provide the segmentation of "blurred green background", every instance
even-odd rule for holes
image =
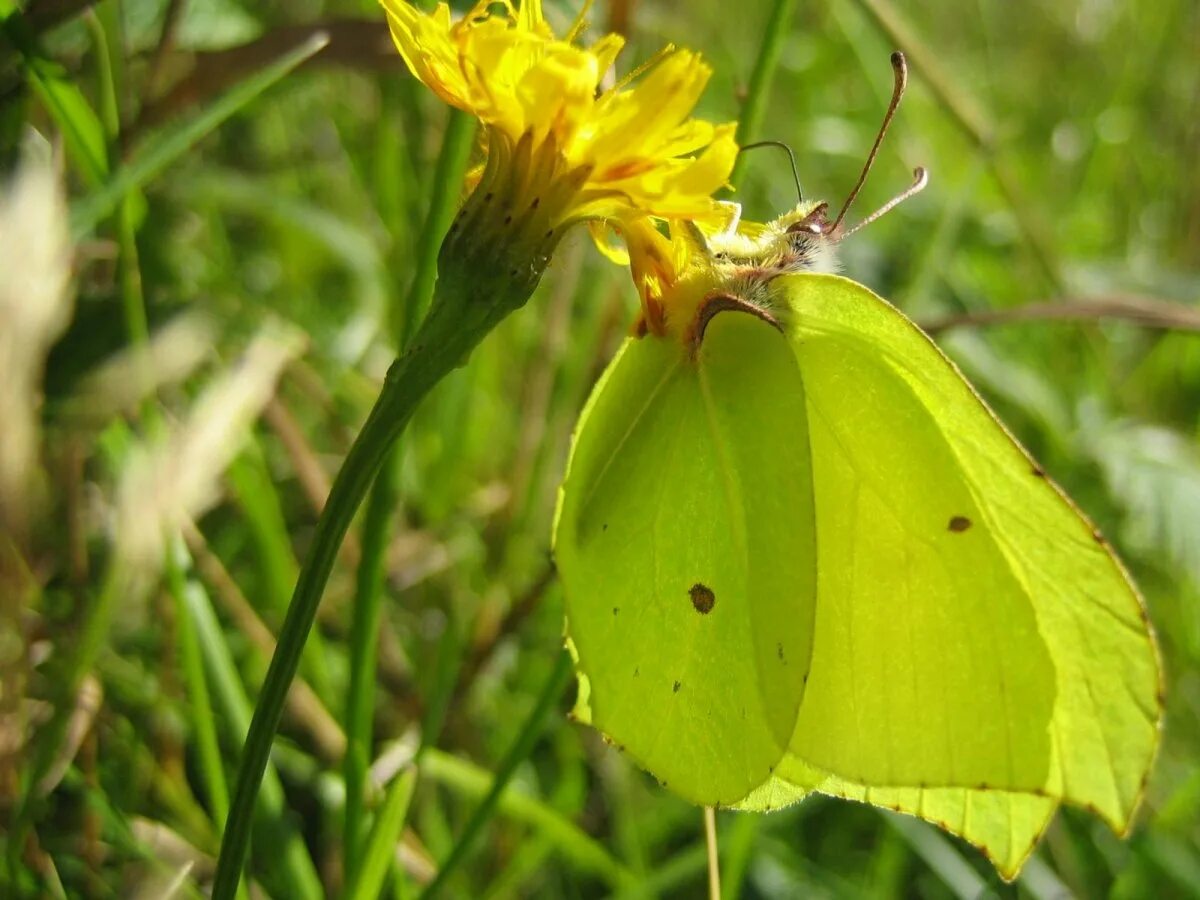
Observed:
[[[7,896],[202,896],[212,872],[224,789],[323,495],[423,298],[412,289],[439,183],[458,180],[465,160],[441,153],[448,111],[405,73],[374,3],[213,0],[0,1],[0,166],[11,175],[22,156],[58,156],[72,208],[73,276],[57,328],[40,327],[24,294],[0,299],[0,343],[46,359],[43,384],[7,378],[17,351],[0,356],[0,390],[41,429],[10,483],[0,562],[0,817],[16,821],[21,775],[40,751],[53,757],[21,838],[1,827]],[[736,119],[776,7],[789,11],[758,134],[793,146],[806,194],[839,203],[856,177],[891,91],[890,50],[907,51],[911,88],[856,209],[861,216],[907,185],[916,164],[931,170],[930,188],[843,246],[844,269],[929,327],[1023,442],[1115,543],[1143,588],[1164,654],[1168,703],[1164,743],[1135,833],[1124,843],[1083,811],[1063,810],[1017,884],[1004,886],[975,850],[912,819],[821,797],[769,816],[719,813],[725,897],[1200,897],[1200,6],[1191,0],[926,3],[598,0],[591,30],[626,33],[623,73],[669,41],[701,51],[715,71],[700,112],[715,121]],[[379,513],[388,534],[371,776],[386,784],[406,763],[420,728],[439,737],[426,756],[401,840],[385,848],[388,896],[416,896],[451,849],[535,705],[562,643],[562,598],[549,559],[550,521],[573,422],[590,388],[631,322],[637,305],[628,274],[602,259],[581,231],[562,245],[536,296],[430,396],[402,440],[398,504]],[[496,811],[444,888],[451,897],[703,896],[706,866],[700,812],[668,794],[566,714],[573,689],[560,699]],[[357,562],[370,536],[356,526],[333,576],[283,724],[250,864],[256,895],[342,896],[343,736]],[[796,202],[786,159],[767,149],[751,155],[739,198],[751,219],[771,218]],[[21,241],[36,221],[12,196],[0,209],[0,295],[35,257]],[[133,584],[104,590],[115,552],[146,562]],[[277,61],[322,29],[329,47],[291,72]],[[76,692],[60,690],[89,634],[101,640]],[[545,3],[561,34],[578,13],[577,2]],[[65,738],[41,749],[57,710]],[[107,595],[112,627],[96,627],[95,608]],[[15,420],[3,420],[0,441],[16,447]]]

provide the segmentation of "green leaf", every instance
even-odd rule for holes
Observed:
[[[697,352],[653,336],[628,343],[597,387],[579,426],[560,503],[556,554],[567,594],[568,632],[578,655],[582,713],[649,771],[693,802],[724,802],[745,785],[753,789],[732,801],[744,809],[776,809],[815,790],[920,816],[981,846],[1005,877],[1014,877],[1061,800],[1092,809],[1120,833],[1128,829],[1159,740],[1159,664],[1141,599],[1105,541],[1006,432],[948,359],[906,317],[858,284],[833,276],[793,274],[770,285],[784,333],[758,316],[720,311],[711,319]],[[713,614],[696,615],[676,586],[692,576],[717,590]],[[775,738],[798,700],[794,728],[782,754]],[[661,681],[685,671],[678,693],[664,693]],[[773,665],[770,649],[778,639],[787,665]]]
[[[554,550],[567,592],[567,614],[581,675],[590,681],[590,721],[647,769],[687,799],[706,805],[735,802],[767,778],[786,748],[803,692],[813,624],[813,507],[803,383],[785,336],[751,316],[717,316],[696,360],[672,343],[654,340],[628,341],[583,413],[562,495]]]

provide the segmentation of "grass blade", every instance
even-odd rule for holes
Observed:
[[[76,240],[85,236],[113,212],[124,197],[131,191],[147,183],[204,137],[326,45],[329,39],[323,34],[319,34],[284,55],[222,96],[204,111],[189,120],[166,128],[147,141],[140,151],[119,169],[100,187],[79,202],[72,211],[72,231]]]
[[[556,664],[533,710],[525,722],[516,740],[502,761],[493,778],[490,789],[469,820],[447,858],[439,867],[437,875],[421,895],[422,900],[432,900],[462,861],[476,838],[495,812],[499,801],[517,768],[530,754],[543,729],[544,720],[551,707],[556,703],[569,682],[573,668],[570,657],[565,651],[559,653]]]

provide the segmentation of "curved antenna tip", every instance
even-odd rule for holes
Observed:
[[[896,206],[920,192],[927,186],[929,180],[927,169],[919,165],[913,171],[913,183],[904,191],[890,200],[885,204],[856,225],[839,236],[838,241],[848,237],[884,215]]]

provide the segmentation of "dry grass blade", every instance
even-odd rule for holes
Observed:
[[[11,183],[0,191],[0,417],[4,435],[0,443],[0,529],[22,534],[37,496],[41,468],[39,462],[42,375],[48,350],[70,321],[73,303],[69,290],[72,256],[65,196],[59,174],[50,160],[30,153],[26,157]]]

